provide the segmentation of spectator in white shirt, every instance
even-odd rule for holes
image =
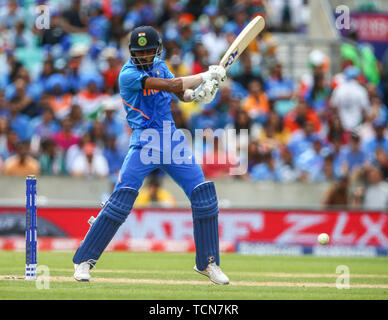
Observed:
[[[366,173],[367,185],[364,191],[363,198],[363,208],[367,209],[376,210],[388,210],[388,182],[383,180],[382,171],[378,167],[372,166],[367,169]]]
[[[269,0],[267,5],[268,17],[269,22],[272,28],[282,31],[286,32],[295,31],[303,31],[303,27],[305,27],[309,21],[310,13],[308,1],[304,0]]]
[[[222,28],[225,23],[224,19],[219,15],[219,11],[217,7],[213,5],[208,5],[204,7],[204,12],[209,18],[209,30],[202,37],[202,42],[208,51],[209,53],[209,64],[217,64],[220,59],[222,55],[228,48],[228,42],[225,34],[221,32]]]
[[[370,106],[370,103],[367,91],[356,79],[360,73],[358,68],[352,66],[345,69],[346,81],[338,86],[333,92],[332,97],[330,102],[333,107],[337,109],[343,126],[346,131],[352,131],[360,124],[361,124],[366,113]]]
[[[109,175],[109,170],[108,163],[104,156],[97,152],[96,151],[96,147],[93,143],[89,142],[83,146],[81,153],[77,155],[74,161],[70,172],[72,176],[77,177],[105,177]]]

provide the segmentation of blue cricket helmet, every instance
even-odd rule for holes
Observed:
[[[155,58],[160,58],[162,51],[162,40],[159,34],[153,27],[149,26],[140,26],[133,30],[130,37],[129,48],[131,55],[132,62],[139,68],[147,69],[151,67]],[[149,50],[155,50],[155,53],[152,55],[153,59],[151,63],[145,63],[136,58],[134,52],[148,51]]]

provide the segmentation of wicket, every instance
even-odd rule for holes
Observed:
[[[26,259],[25,280],[37,280],[37,270],[36,272],[37,264],[37,221],[36,198],[36,177],[32,175],[28,175],[26,179],[26,240]]]

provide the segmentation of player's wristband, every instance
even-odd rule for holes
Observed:
[[[145,87],[145,82],[148,78],[148,76],[144,76],[141,80],[142,89],[146,88]]]

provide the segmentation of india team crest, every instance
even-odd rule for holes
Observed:
[[[140,36],[142,37],[139,37],[138,42],[139,45],[141,46],[145,46],[147,44],[147,40],[144,36]]]

